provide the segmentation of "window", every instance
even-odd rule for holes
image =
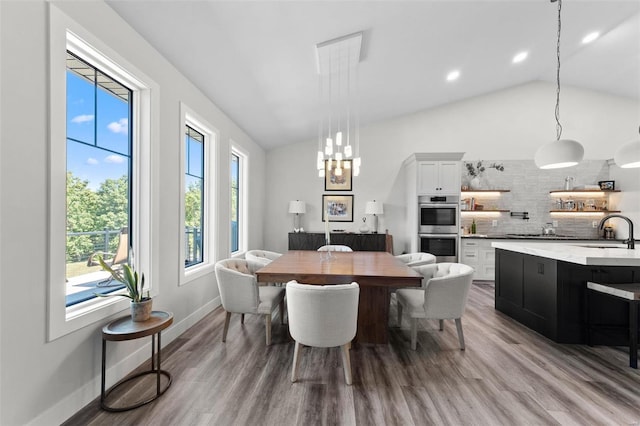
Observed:
[[[185,213],[184,217],[185,241],[185,267],[189,267],[203,262],[203,247],[202,242],[204,219],[204,205],[205,201],[204,192],[204,135],[196,130],[187,125],[185,135],[185,195],[184,199]]]
[[[131,213],[132,151],[132,90],[67,50],[66,87],[66,286],[66,307],[95,298],[95,293],[109,293],[122,289],[120,283],[108,280],[109,274],[101,269],[98,257],[114,268],[128,262],[129,254]]]
[[[180,260],[181,268],[180,285],[213,271],[215,257],[213,252],[215,199],[212,195],[215,189],[214,170],[215,159],[214,155],[217,133],[211,125],[182,102],[180,106],[182,122],[180,143],[181,167],[181,203]]]
[[[230,203],[231,209],[230,213],[231,217],[230,237],[231,245],[230,249],[232,254],[238,253],[246,249],[246,214],[245,210],[246,202],[246,183],[245,174],[247,158],[238,148],[232,145],[231,151],[230,172]]]
[[[239,251],[239,214],[240,200],[239,196],[240,178],[240,157],[234,152],[232,152],[231,157],[231,233],[231,252],[234,253]]]
[[[128,309],[128,300],[122,297],[96,298],[93,293],[117,292],[121,286],[116,282],[102,283],[107,274],[97,265],[88,266],[100,255],[116,266],[128,262],[144,275],[152,297],[158,294],[157,280],[158,266],[152,262],[152,255],[160,250],[151,238],[159,233],[157,188],[153,194],[157,174],[151,148],[151,133],[158,133],[159,88],[151,79],[52,4],[49,16],[49,112],[50,116],[49,179],[49,222],[47,326],[49,341]]]

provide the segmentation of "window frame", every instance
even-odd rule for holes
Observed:
[[[238,251],[231,251],[231,256],[236,256],[247,251],[248,241],[247,223],[248,212],[247,208],[248,202],[248,171],[249,155],[235,143],[231,140],[230,147],[231,145],[229,160],[229,170],[231,167],[232,154],[239,158],[239,177],[238,190],[239,194],[238,201]],[[229,172],[229,218],[231,219],[231,177]],[[231,250],[231,220],[229,222],[229,250]]]
[[[65,274],[66,270],[66,62],[67,50],[121,82],[133,91],[132,104],[132,145],[133,166],[131,203],[133,207],[130,220],[136,269],[145,274],[146,282],[151,284],[150,293],[152,297],[159,294],[159,287],[154,279],[158,275],[152,259],[157,255],[158,247],[152,240],[152,235],[157,234],[157,198],[154,194],[157,180],[157,152],[151,149],[151,134],[158,133],[159,89],[157,84],[101,41],[57,8],[50,3],[49,73],[50,77],[49,112],[50,130],[48,149],[49,167],[49,189],[48,198],[49,212],[47,341],[51,341],[129,308],[129,300],[123,297],[95,298],[66,308]]]
[[[180,273],[179,286],[184,285],[200,277],[214,272],[216,255],[215,239],[216,231],[216,209],[214,205],[217,181],[215,173],[217,169],[215,152],[219,139],[219,131],[205,119],[183,102],[180,102],[179,151],[180,164],[179,169],[179,204],[180,208],[179,223],[179,267]],[[185,131],[186,125],[204,135],[204,157],[203,178],[204,186],[203,195],[204,201],[202,246],[203,254],[203,261],[197,264],[185,267],[185,256],[184,249],[186,241],[184,229],[185,217],[185,160]]]

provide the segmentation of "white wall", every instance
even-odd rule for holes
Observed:
[[[404,205],[401,163],[413,152],[466,152],[464,159],[521,160],[532,159],[537,148],[547,142],[555,139],[555,85],[541,82],[534,82],[387,121],[365,126],[361,129],[361,155],[363,164],[360,176],[353,179],[355,222],[349,225],[335,224],[331,225],[357,232],[366,201],[374,199],[383,201],[385,212],[379,222],[379,229],[394,233],[394,247],[397,253],[409,246],[401,236],[404,226]],[[287,213],[287,204],[290,199],[300,199],[307,202],[307,211],[302,220],[305,231],[322,231],[320,204],[324,187],[315,170],[317,140],[278,148],[267,153],[267,180],[269,191],[266,213],[265,244],[270,250],[283,251],[287,249],[287,234],[292,228],[292,218]],[[585,146],[585,159],[602,160],[612,158],[617,147],[636,137],[640,113],[640,106],[637,101],[563,86],[561,97],[561,121],[564,127],[563,137],[580,141]]]
[[[170,310],[174,313],[174,325],[162,335],[165,345],[216,305],[218,293],[213,273],[178,288],[179,187],[178,182],[180,139],[179,102],[183,101],[220,131],[220,143],[216,153],[218,159],[216,208],[218,236],[215,240],[216,258],[223,258],[229,255],[229,139],[233,139],[250,156],[251,168],[249,176],[249,245],[255,247],[262,247],[263,223],[265,153],[241,130],[103,2],[61,2],[51,5],[42,0],[34,1],[0,1],[0,82],[1,86],[0,203],[0,393],[0,425],[58,424],[80,409],[99,394],[101,350],[100,330],[106,320],[47,343],[47,194],[48,95],[48,8],[56,6],[157,83],[160,88],[159,134],[154,135],[154,149],[158,150],[159,192],[152,195],[158,199],[161,234],[156,236],[159,256],[153,261],[158,264],[160,294],[154,301],[154,308]],[[149,342],[142,340],[110,345],[108,351],[109,383],[113,382],[149,356]]]

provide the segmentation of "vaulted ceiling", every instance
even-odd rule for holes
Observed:
[[[107,0],[108,4],[259,144],[267,149],[286,144],[314,139],[317,135],[319,96],[315,49],[317,43],[359,31],[364,32],[359,78],[361,124],[387,119],[536,80],[555,82],[556,69],[557,5],[546,0],[404,1],[280,1]],[[594,0],[565,0],[562,4],[561,83],[640,100],[640,1]],[[447,82],[445,77],[453,68],[460,70],[462,76],[456,82]],[[601,36],[590,44],[582,44],[583,37],[597,30]],[[521,51],[529,51],[526,61],[513,65],[512,58]]]

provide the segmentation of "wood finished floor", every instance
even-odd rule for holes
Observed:
[[[110,413],[101,410],[97,399],[68,420],[65,425],[299,425],[322,424],[373,425],[491,425],[550,424],[579,425],[640,423],[640,371],[629,368],[626,348],[591,347],[579,345],[558,345],[522,326],[494,310],[493,283],[476,282],[472,287],[463,323],[467,350],[460,352],[454,322],[445,322],[445,330],[439,333],[437,321],[424,322],[419,326],[417,351],[410,350],[408,323],[404,321],[401,329],[396,326],[394,305],[391,314],[390,343],[386,345],[354,345],[351,351],[353,386],[347,386],[344,381],[339,349],[303,348],[298,383],[291,384],[290,373],[294,347],[285,327],[274,317],[272,346],[264,347],[264,322],[256,316],[247,316],[244,327],[240,325],[239,316],[233,316],[226,344],[221,342],[224,314],[220,307],[163,349],[163,367],[173,374],[173,384],[160,399],[146,406],[125,413]],[[121,397],[123,402],[131,394],[139,395],[146,383],[141,383]]]

